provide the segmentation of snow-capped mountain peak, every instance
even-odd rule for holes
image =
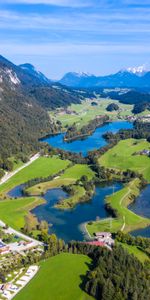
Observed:
[[[78,75],[80,77],[89,77],[94,76],[94,75],[88,72],[79,72]]]
[[[5,73],[8,75],[9,79],[12,83],[16,85],[20,84],[20,81],[18,77],[17,78],[17,74],[10,69],[6,69]]]
[[[148,70],[146,66],[144,65],[140,65],[142,66],[132,67],[127,68],[127,71],[134,74],[138,76],[143,76],[146,72],[147,74]]]

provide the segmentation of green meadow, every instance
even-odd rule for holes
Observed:
[[[69,254],[61,254],[44,261],[40,265],[40,270],[36,275],[30,282],[15,298],[15,300],[28,300],[26,299],[33,300],[88,300],[93,299],[83,291],[80,286],[82,282],[82,277],[85,276],[88,270],[88,265],[90,265],[91,261],[88,257],[83,255]]]
[[[103,166],[107,168],[110,168],[123,171],[124,170],[130,169],[139,173],[143,174],[144,178],[149,182],[150,182],[150,158],[147,156],[143,155],[139,155],[138,152],[144,150],[144,149],[149,150],[150,150],[150,143],[149,143],[145,140],[126,139],[128,140],[123,140],[121,141],[115,146],[99,158],[99,163]]]
[[[29,193],[34,194],[34,197],[29,197],[14,199],[9,199],[6,195],[5,198],[7,199],[0,201],[0,219],[10,226],[16,229],[21,229],[24,225],[24,216],[31,210],[35,207],[41,204],[45,201],[44,199],[35,197],[35,195],[39,195],[50,188],[62,187],[60,186],[65,185],[71,184],[76,182],[76,180],[80,179],[82,175],[87,175],[88,179],[90,179],[94,176],[94,172],[86,165],[79,164],[69,167],[70,162],[62,160],[56,157],[46,158],[48,157],[41,157],[27,167],[22,170],[12,177],[8,182],[4,184],[0,187],[0,191],[3,199],[3,195],[16,186],[26,182],[32,178],[41,177],[46,177],[55,174],[60,171],[66,168],[63,175],[56,177],[53,181],[41,183],[30,188],[28,190]],[[78,186],[76,190],[75,195],[67,199],[66,208],[72,207],[77,204],[79,200],[85,193],[84,187]],[[62,208],[64,207],[64,203]]]
[[[64,169],[68,166],[70,162],[66,160],[62,160],[57,157],[41,157],[39,158],[27,167],[26,167],[20,171],[7,181],[7,182],[0,186],[0,193],[4,193],[9,191],[11,189],[18,185],[22,184],[28,181],[29,180],[39,177],[46,177],[50,175],[52,175]]]
[[[143,263],[146,261],[150,261],[150,259],[147,254],[142,251],[143,250],[135,246],[126,244],[124,243],[116,243],[119,244],[125,249],[130,253],[128,254],[132,254],[136,257]]]
[[[43,203],[44,203],[44,199],[32,197],[29,197],[27,198],[9,199],[1,201],[0,202],[0,219],[7,224],[17,230],[20,230],[24,225],[24,218],[27,213],[35,207]]]
[[[54,179],[51,181],[38,184],[28,189],[29,194],[39,195],[40,194],[46,191],[47,189],[60,187],[64,185],[74,184],[72,183],[74,183],[84,175],[86,175],[90,181],[94,175],[94,173],[87,165],[81,164],[77,164],[73,166],[66,169],[63,175],[62,175],[58,178]]]
[[[140,191],[139,187],[140,183],[140,179],[135,179],[132,181],[122,189],[119,191],[106,198],[106,203],[117,213],[117,217],[115,218],[108,218],[97,221],[89,222],[85,225],[88,231],[92,236],[95,232],[101,231],[105,231],[116,232],[120,230],[124,231],[125,232],[129,232],[137,229],[146,227],[150,225],[150,219],[145,218],[138,215],[128,209],[128,205],[133,201],[134,197],[136,198],[139,195]]]
[[[109,99],[105,99],[97,97],[97,99],[91,100],[86,100],[81,102],[83,103],[79,104],[73,104],[67,108],[71,110],[72,111],[77,113],[72,115],[65,113],[63,114],[59,113],[59,110],[50,113],[55,119],[61,121],[61,122],[64,128],[67,125],[71,125],[76,122],[77,127],[80,128],[85,125],[91,120],[92,120],[98,115],[103,115],[107,114],[110,118],[114,120],[118,119],[118,111],[109,112],[106,110],[107,106],[111,103],[115,103],[119,105],[120,110],[119,115],[122,117],[124,117],[132,114],[132,110],[133,106],[131,105],[122,104],[115,100]],[[90,102],[97,102],[97,106],[92,106]]]

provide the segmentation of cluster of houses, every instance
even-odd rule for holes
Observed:
[[[150,156],[150,150],[146,149],[144,149],[140,151],[134,153],[133,155],[141,155]]]
[[[10,253],[20,253],[24,251],[26,251],[35,247],[35,243],[31,241],[26,241],[22,240],[20,241],[7,244],[5,244],[1,239],[0,241],[0,255],[4,255]]]
[[[99,232],[95,233],[95,240],[87,242],[87,244],[93,245],[101,247],[106,247],[111,250],[114,245],[114,241],[112,237],[112,234],[109,232]]]
[[[0,284],[0,295],[4,298],[8,300],[9,300],[13,299],[18,292],[33,278],[38,271],[38,266],[34,265],[32,267],[31,265],[25,273],[24,272],[22,268],[19,272],[15,271],[13,273],[14,277],[15,275],[14,279],[9,282],[4,284]],[[10,274],[9,274],[10,276],[12,275]],[[1,296],[0,298],[1,300]]]
[[[57,114],[60,115],[66,115],[64,114],[71,115],[78,115],[78,113],[77,112],[67,108],[65,109],[61,108],[61,110],[60,108]]]
[[[142,155],[150,156],[150,150],[147,150],[145,149],[141,151],[140,150],[139,154]]]
[[[0,254],[5,254],[9,253],[10,249],[8,245],[4,244],[1,240],[0,242]]]
[[[143,116],[140,118],[140,122],[141,121],[144,123],[150,123],[150,114]]]

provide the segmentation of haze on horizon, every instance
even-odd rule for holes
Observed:
[[[61,78],[66,72],[73,71],[81,71],[99,75],[114,73],[121,69],[134,66],[143,65],[149,65],[150,41],[150,0],[146,0],[142,1],[138,0],[83,0],[1,0],[0,5],[0,53],[17,64],[28,62],[33,64],[46,75],[50,78]]]

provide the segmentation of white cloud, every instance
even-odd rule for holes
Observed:
[[[54,5],[58,6],[75,7],[85,7],[91,5],[91,1],[89,0],[83,0],[85,1],[77,0],[5,0],[1,0],[2,4],[4,1],[4,5],[5,3],[14,4],[16,3],[21,4],[41,4]]]
[[[11,54],[9,53],[16,55],[20,55],[49,56],[56,56],[75,55],[93,55],[108,54],[114,54],[112,53],[119,54],[128,54],[148,54],[150,51],[150,45],[139,45],[138,43],[134,44],[122,43],[104,43],[87,44],[89,43],[82,44],[61,43],[33,44],[29,44],[31,45],[23,44],[17,44],[14,40],[14,44],[13,42],[9,43],[1,43],[0,46],[0,53],[4,53],[5,50],[6,55]]]
[[[75,31],[79,33],[85,32],[90,34],[94,33],[105,34],[122,34],[130,33],[128,34],[137,33],[146,33],[150,32],[150,26],[149,28],[150,18],[150,10],[144,10],[137,12],[133,19],[133,14],[127,14],[123,12],[107,12],[93,13],[87,14],[78,12],[73,14],[68,15],[56,14],[45,13],[44,16],[37,13],[23,14],[15,12],[4,10],[0,10],[0,28],[3,29],[17,30],[17,31],[30,29],[37,30],[47,30],[50,37],[53,33],[61,35],[62,33],[73,32],[72,38],[74,38],[74,33]],[[86,38],[86,36],[83,37]]]

